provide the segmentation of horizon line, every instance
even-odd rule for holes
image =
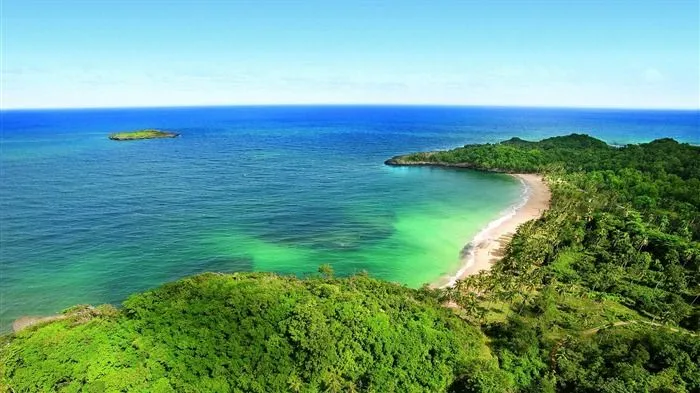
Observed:
[[[246,107],[408,107],[463,108],[511,108],[534,109],[577,109],[600,110],[638,110],[661,111],[700,111],[700,106],[696,107],[646,107],[602,106],[564,106],[550,105],[484,104],[459,104],[437,103],[252,103],[248,104],[238,103],[230,104],[191,104],[118,106],[52,107],[20,107],[0,108],[0,112],[17,111],[66,110],[108,110],[131,109],[176,109],[199,108],[223,108]]]

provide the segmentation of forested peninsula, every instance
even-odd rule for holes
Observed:
[[[0,389],[9,392],[58,391],[249,392],[700,392],[700,148],[665,138],[644,144],[614,147],[586,135],[572,135],[531,142],[516,138],[496,144],[469,145],[449,151],[409,154],[386,161],[390,165],[441,165],[511,173],[536,173],[544,175],[552,191],[551,207],[541,218],[522,225],[492,270],[464,278],[451,287],[412,289],[360,275],[338,279],[329,266],[319,267],[319,273],[302,279],[266,273],[206,274],[188,278],[131,297],[120,306],[77,307],[65,311],[65,317],[0,337]]]

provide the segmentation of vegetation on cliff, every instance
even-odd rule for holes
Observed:
[[[152,129],[146,129],[144,130],[135,131],[131,132],[126,132],[114,133],[109,135],[109,139],[119,141],[149,139],[170,138],[174,138],[180,135],[178,133],[168,132]]]

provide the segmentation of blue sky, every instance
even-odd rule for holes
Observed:
[[[646,1],[642,0],[531,1],[521,0],[345,1],[107,0],[2,0],[1,108],[270,104],[351,103],[676,108],[700,108],[700,6],[697,0]]]

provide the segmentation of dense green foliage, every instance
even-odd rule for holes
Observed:
[[[562,346],[553,356],[553,364],[557,377],[557,384],[562,391],[568,389],[580,392],[613,392],[628,391],[643,392],[647,391],[666,392],[700,392],[700,339],[693,339],[671,331],[660,329],[610,329],[602,330],[595,335],[572,339]]]
[[[541,219],[523,225],[508,246],[504,258],[495,265],[490,274],[469,278],[443,295],[480,314],[503,368],[513,375],[520,391],[633,392],[655,391],[682,392],[700,391],[698,368],[688,368],[687,362],[700,363],[696,333],[680,333],[684,328],[697,332],[700,328],[700,148],[664,139],[645,144],[613,147],[586,135],[573,135],[529,143],[515,138],[500,144],[467,146],[447,152],[425,153],[395,158],[394,164],[418,162],[520,172],[539,172],[545,174],[552,190],[551,206]],[[642,348],[649,354],[662,349],[665,360],[625,357],[626,352]],[[505,317],[495,318],[489,304],[505,303]],[[596,333],[599,326],[616,325],[601,339]],[[548,358],[553,351],[576,361],[565,362]],[[664,331],[663,324],[677,327],[675,333]],[[642,333],[630,333],[632,323]],[[479,296],[466,295],[476,290]]]
[[[664,139],[645,144],[613,147],[585,135],[573,135],[532,142],[514,138],[503,143],[467,146],[447,152],[421,153],[391,159],[389,165],[443,165],[513,172],[537,172],[545,175],[552,191],[551,207],[541,218],[521,226],[498,263],[490,271],[458,281],[453,288],[415,290],[361,276],[336,280],[326,265],[319,270],[322,276],[302,280],[265,274],[204,274],[128,298],[120,311],[109,306],[71,310],[66,318],[1,338],[0,386],[9,391],[277,392],[583,392],[700,392],[700,148]]]
[[[507,389],[508,381],[485,345],[483,334],[476,328],[464,323],[426,293],[360,276],[345,279],[317,278],[302,280],[265,274],[205,274],[173,283],[128,299],[121,310],[94,311],[90,318],[70,318],[18,333],[2,350],[2,380],[15,392],[56,391],[227,392],[288,392],[343,391],[398,392],[446,391],[457,379],[468,380],[473,392],[495,392]]]

